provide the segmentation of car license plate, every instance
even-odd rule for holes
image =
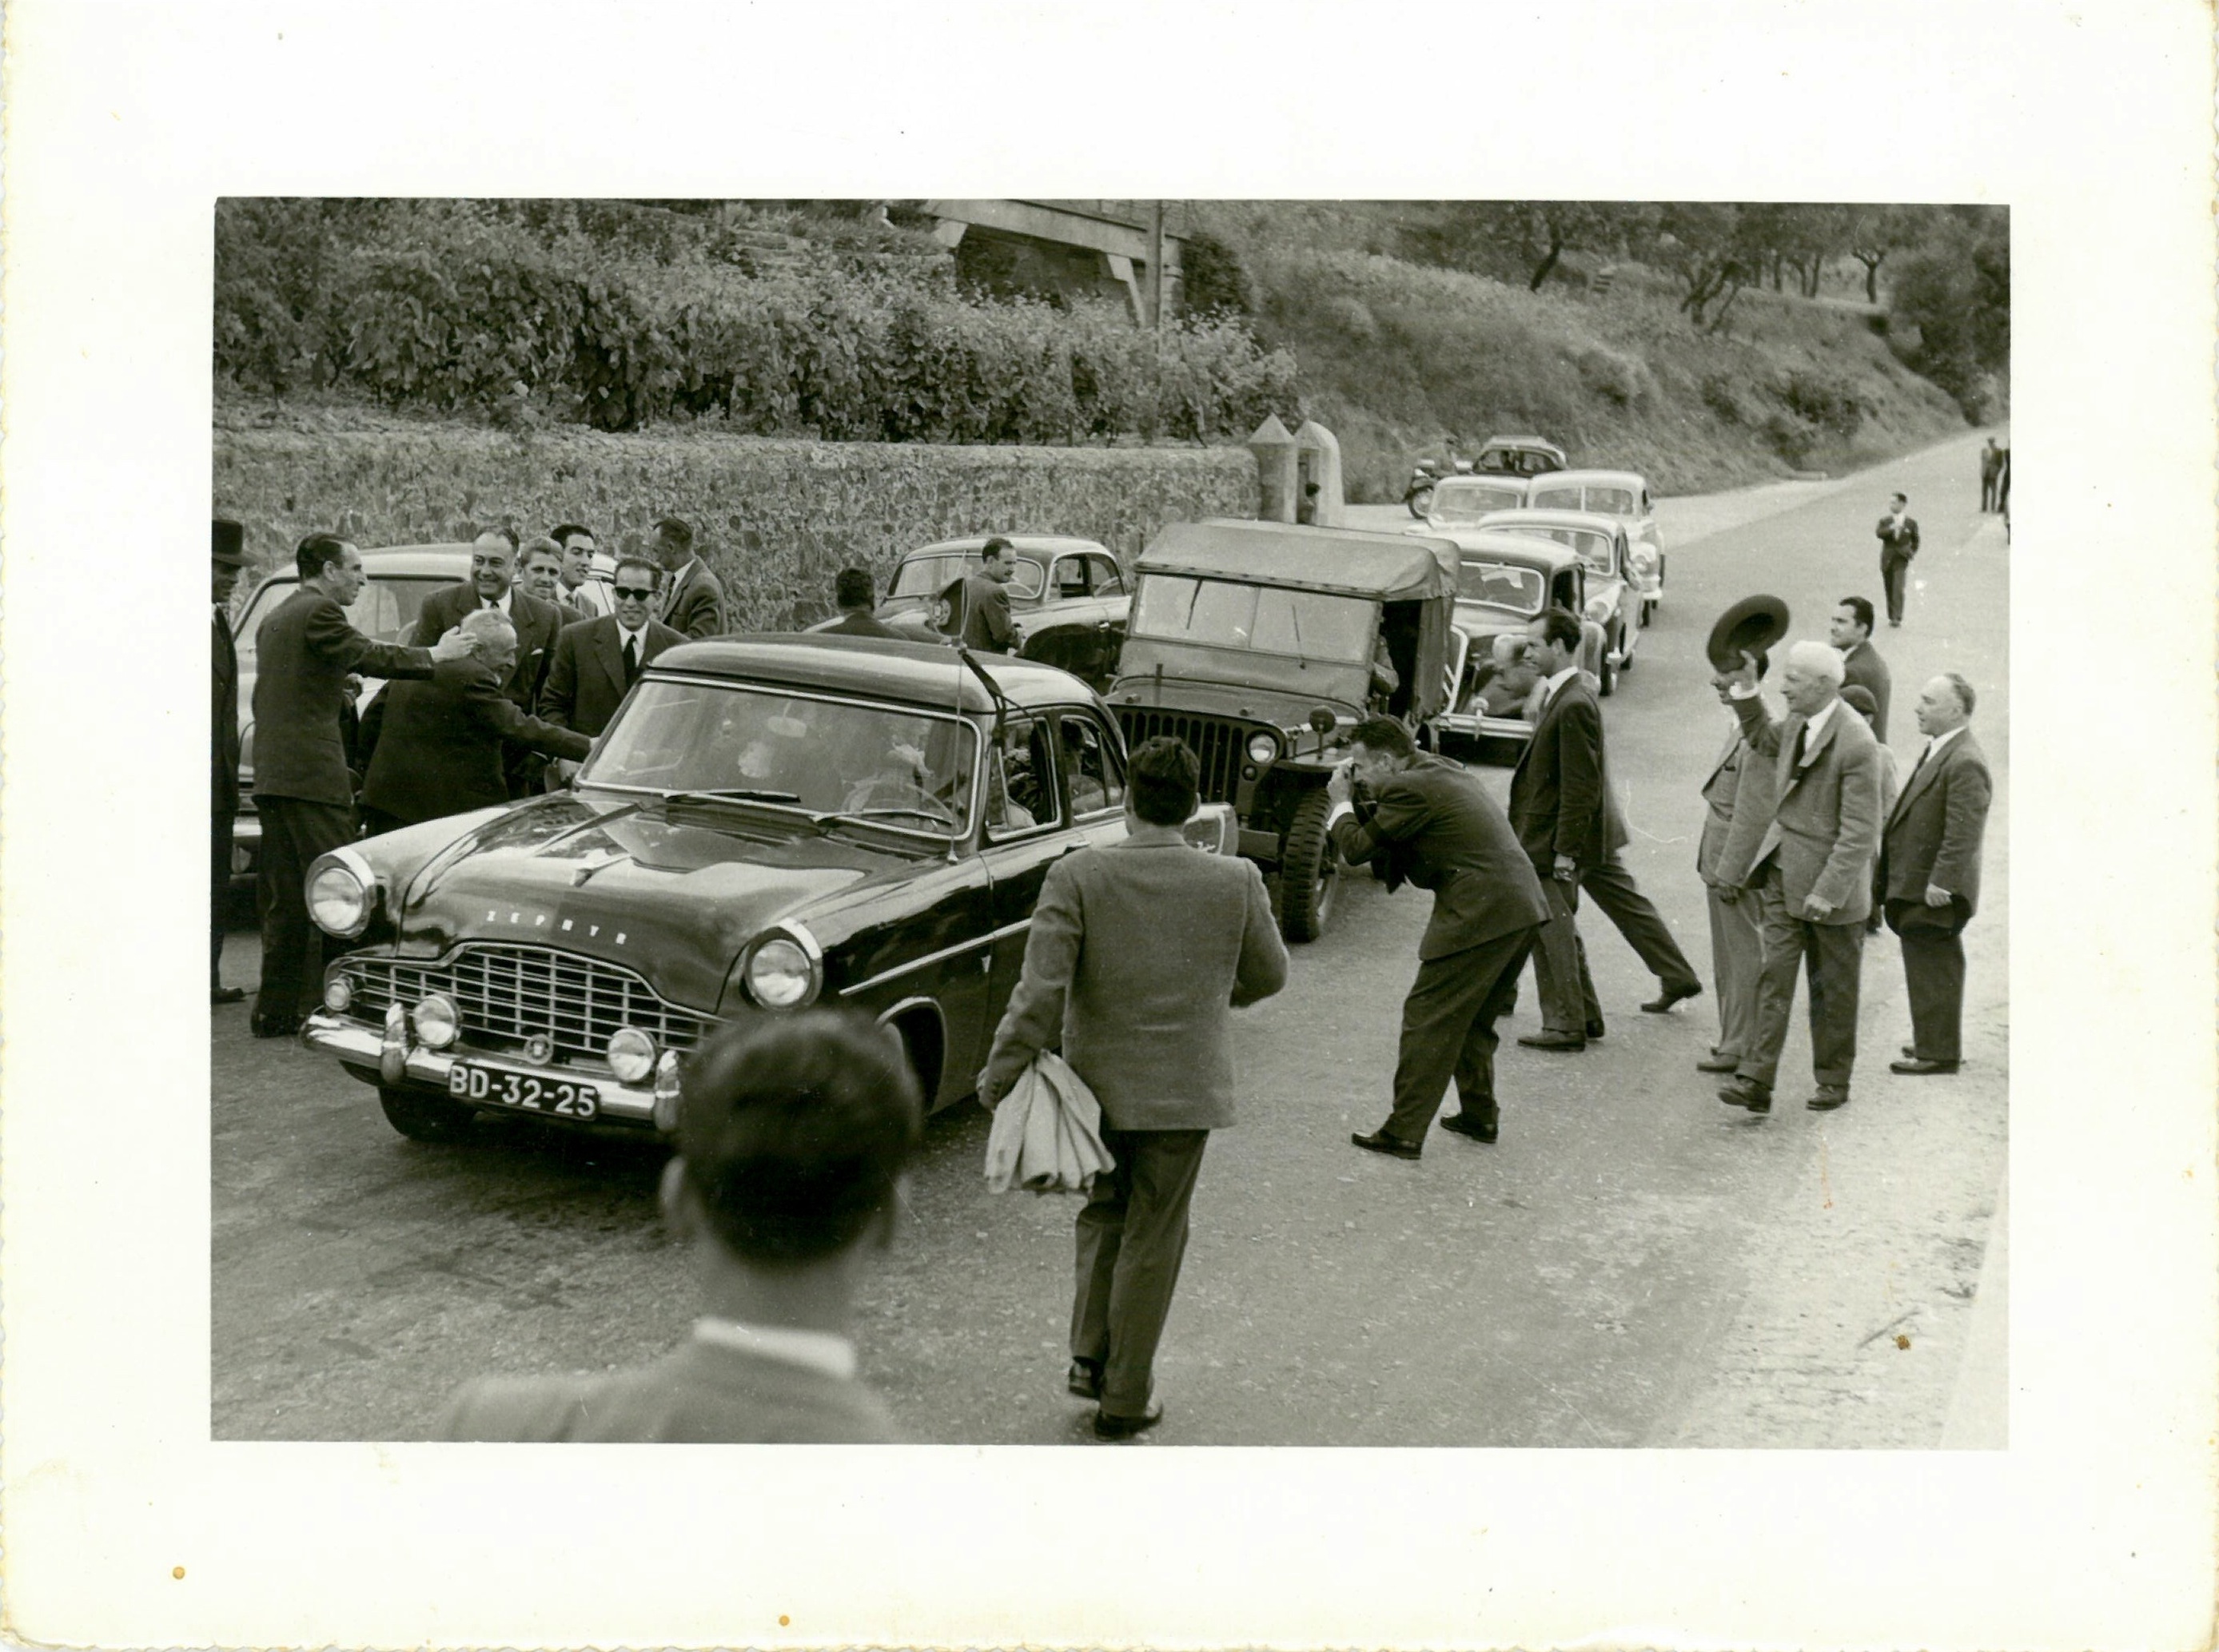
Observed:
[[[598,1091],[594,1085],[498,1071],[458,1061],[451,1067],[448,1089],[452,1098],[579,1120],[594,1119],[599,1110]]]

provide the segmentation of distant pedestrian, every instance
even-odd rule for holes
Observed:
[[[727,1022],[684,1066],[676,1155],[663,1168],[660,1191],[667,1228],[693,1264],[700,1311],[687,1341],[654,1363],[606,1375],[480,1379],[458,1394],[436,1426],[437,1438],[457,1441],[723,1444],[892,1443],[900,1436],[882,1400],[858,1379],[850,1326],[869,1256],[892,1244],[904,1177],[922,1137],[917,1079],[895,1034],[855,1014],[815,1009]]]
[[[685,520],[670,516],[657,522],[653,554],[663,571],[664,578],[657,618],[693,641],[722,634],[727,630],[724,594],[721,584],[696,552],[694,531]]]
[[[1433,911],[1419,947],[1420,970],[1404,1003],[1389,1115],[1379,1129],[1351,1136],[1354,1146],[1392,1157],[1416,1160],[1453,1078],[1460,1110],[1441,1120],[1442,1127],[1486,1144],[1498,1140],[1501,1109],[1494,1083],[1495,1022],[1514,1008],[1519,976],[1551,910],[1526,853],[1501,808],[1473,776],[1457,764],[1419,755],[1407,727],[1393,718],[1372,717],[1353,729],[1352,757],[1328,780],[1332,837],[1341,857],[1354,865],[1384,859],[1390,888],[1407,881],[1433,892]]]
[[[835,598],[840,616],[837,622],[825,628],[826,633],[902,640],[901,635],[875,617],[875,597],[872,577],[867,569],[852,567],[841,570],[836,578]]]
[[[517,637],[515,654],[501,689],[519,712],[529,717],[538,700],[560,630],[569,619],[567,611],[519,586],[519,550],[517,534],[503,525],[481,531],[472,541],[470,573],[463,581],[431,593],[421,607],[411,639],[421,647],[459,623],[465,614],[482,608],[498,611],[511,623]],[[539,752],[526,744],[510,746],[504,757],[505,782],[511,798],[519,798],[538,792],[544,763]]]
[[[1829,643],[1843,654],[1845,671],[1844,686],[1862,686],[1871,695],[1876,708],[1869,719],[1878,740],[1884,747],[1887,742],[1888,712],[1893,691],[1890,668],[1869,641],[1876,620],[1873,604],[1862,595],[1842,598],[1829,623]]]
[[[1017,638],[1005,587],[1015,577],[1016,563],[1010,541],[998,536],[989,538],[983,546],[981,568],[961,581],[962,620],[960,635],[963,644],[977,652],[1012,653]]]
[[[1899,493],[1892,494],[1890,512],[1880,519],[1874,532],[1881,543],[1880,568],[1891,626],[1900,626],[1904,612],[1908,567],[1920,548],[1919,525],[1907,514],[1907,495]]]
[[[1077,1277],[1066,1387],[1098,1404],[1097,1436],[1120,1439],[1155,1425],[1163,1411],[1153,1396],[1153,1368],[1187,1244],[1190,1202],[1209,1132],[1236,1121],[1230,1011],[1276,994],[1286,981],[1287,959],[1255,864],[1196,850],[1180,831],[1197,807],[1200,764],[1182,742],[1160,736],[1141,743],[1128,763],[1125,839],[1066,855],[1049,868],[1032,916],[1022,970],[979,1078],[979,1099],[991,1110],[1041,1050],[1055,1047],[1097,1097],[1115,1170],[1099,1177],[1077,1220]]]
[[[662,653],[687,641],[683,635],[650,618],[660,570],[644,556],[628,555],[619,559],[609,588],[615,606],[612,614],[567,625],[560,634],[537,712],[546,722],[591,736],[600,736],[645,667]]]
[[[1992,435],[1987,439],[1980,456],[1980,470],[1981,487],[1980,511],[1984,513],[2000,509],[1999,491],[2005,458],[2003,450]]]
[[[549,536],[563,550],[562,580],[563,600],[587,617],[604,617],[614,612],[609,583],[596,575],[597,540],[591,530],[578,523],[564,523],[552,529]]]
[[[240,802],[239,779],[241,744],[238,711],[238,664],[228,604],[246,562],[241,524],[214,519],[212,523],[214,629],[212,644],[211,935],[210,973],[213,1005],[240,1003],[246,996],[244,989],[222,985],[221,963],[225,936],[224,913],[231,882],[234,825]]]
[[[1946,673],[1927,683],[1918,707],[1918,720],[1929,742],[1887,819],[1882,840],[1880,879],[1887,924],[1899,937],[1914,1036],[1892,1071],[1915,1076],[1954,1072],[1959,1068],[1965,960],[1961,935],[1977,907],[1984,828],[1992,797],[1992,781],[1983,751],[1968,726],[1976,700],[1971,684],[1956,673]]]
[[[355,796],[341,730],[350,675],[358,671],[397,680],[429,678],[436,663],[467,657],[471,640],[453,630],[438,636],[429,648],[384,645],[352,629],[344,611],[359,596],[365,576],[359,549],[332,534],[313,534],[301,541],[295,556],[299,587],[263,621],[257,633],[258,668],[252,703],[256,736],[255,796],[262,828],[258,896],[262,930],[261,980],[252,1020],[256,1037],[289,1036],[320,1000],[320,937],[306,910],[305,879],[309,865],[319,856],[355,839]]]
[[[1752,751],[1737,715],[1701,792],[1707,810],[1699,843],[1697,867],[1706,891],[1720,1034],[1707,1058],[1696,1063],[1700,1072],[1732,1073],[1753,1046],[1763,948],[1758,898],[1744,886],[1764,831],[1774,816],[1775,765]],[[1711,680],[1721,704],[1732,711],[1732,677],[1717,673]],[[1768,666],[1768,655],[1759,654],[1755,668],[1760,682]]]

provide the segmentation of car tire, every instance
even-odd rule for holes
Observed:
[[[380,1105],[390,1127],[409,1140],[430,1143],[450,1143],[462,1139],[471,1127],[474,1109],[443,1097],[396,1087],[379,1086]]]
[[[1599,690],[1601,697],[1607,698],[1614,693],[1617,683],[1617,668],[1612,662],[1610,647],[1607,642],[1598,669]]]
[[[1406,504],[1414,518],[1422,519],[1428,515],[1433,497],[1433,490],[1429,488],[1414,490],[1406,497]]]
[[[1289,942],[1309,942],[1321,937],[1328,921],[1339,882],[1339,858],[1325,824],[1331,811],[1331,801],[1321,788],[1309,792],[1297,804],[1285,837],[1277,886],[1279,922],[1283,935]]]

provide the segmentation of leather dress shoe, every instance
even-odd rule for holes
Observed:
[[[1703,990],[1699,981],[1672,985],[1666,985],[1656,998],[1642,1003],[1640,1009],[1647,1014],[1669,1014],[1676,1003],[1700,996]]]
[[[227,1005],[242,1002],[246,995],[244,988],[216,986],[212,986],[211,999],[212,1005]]]
[[[1598,1040],[1605,1038],[1607,1030],[1605,1023],[1601,1018],[1587,1021],[1584,1027],[1584,1034],[1587,1039],[1592,1040]]]
[[[1707,1073],[1731,1073],[1737,1071],[1738,1057],[1713,1054],[1698,1061],[1696,1065],[1696,1071]]]
[[[1128,1438],[1156,1426],[1163,1419],[1164,1409],[1160,1402],[1151,1400],[1144,1413],[1137,1416],[1121,1415],[1105,1411],[1098,1411],[1092,1425],[1097,1438],[1114,1440]]]
[[[1768,1114],[1771,1109],[1771,1093],[1768,1088],[1752,1080],[1737,1078],[1718,1091],[1719,1100],[1728,1105],[1742,1107],[1755,1114]]]
[[[1545,1030],[1538,1034],[1519,1036],[1517,1041],[1520,1046],[1538,1050],[1565,1053],[1576,1053],[1585,1050],[1587,1040],[1583,1034]]]
[[[1915,1056],[1891,1062],[1889,1070],[1895,1074],[1911,1076],[1924,1076],[1955,1073],[1959,1069],[1960,1062],[1927,1059]]]
[[[1497,1141],[1499,1133],[1499,1115],[1494,1118],[1484,1118],[1461,1111],[1441,1118],[1439,1121],[1442,1128],[1485,1144],[1493,1144]]]
[[[1100,1362],[1082,1357],[1073,1357],[1067,1372],[1066,1385],[1069,1393],[1083,1399],[1098,1401],[1103,1381],[1103,1368]]]
[[[276,1039],[291,1037],[300,1031],[302,1021],[297,1016],[276,1016],[266,1018],[257,1016],[251,1021],[251,1032],[256,1039]]]
[[[1422,1155],[1422,1146],[1392,1135],[1383,1129],[1370,1134],[1352,1133],[1351,1137],[1352,1144],[1364,1150],[1408,1160],[1419,1160]]]
[[[1831,1085],[1820,1084],[1806,1103],[1806,1109],[1814,1111],[1825,1111],[1837,1109],[1847,1104],[1850,1097],[1847,1085]]]

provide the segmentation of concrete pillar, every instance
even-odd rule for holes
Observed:
[[[1251,437],[1246,444],[1256,458],[1259,480],[1259,519],[1295,523],[1300,488],[1296,441],[1275,414],[1271,414]]]
[[[1103,252],[1110,276],[1120,283],[1127,293],[1136,324],[1145,326],[1148,324],[1145,298],[1131,258],[1124,255]]]
[[[1328,429],[1313,420],[1305,420],[1294,435],[1298,457],[1297,500],[1303,496],[1301,490],[1314,483],[1320,490],[1312,499],[1312,523],[1321,526],[1341,526],[1346,519],[1340,454],[1337,439]]]

